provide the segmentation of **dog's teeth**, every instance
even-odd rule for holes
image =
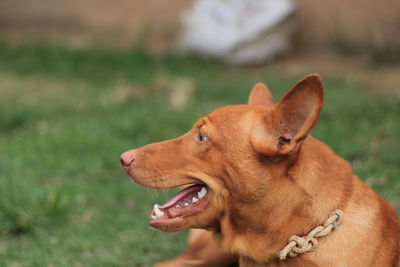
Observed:
[[[190,204],[186,202],[182,205],[187,206]]]
[[[194,203],[198,201],[199,201],[199,199],[195,197],[192,198],[192,203]]]
[[[202,187],[202,188],[198,193],[198,198],[200,199],[204,197],[207,193],[207,191],[206,187]]]
[[[153,220],[157,219],[157,216],[153,215],[151,215],[151,217]]]
[[[163,216],[164,214],[164,212],[159,209],[159,205],[157,204],[155,204],[154,207],[154,211],[156,216],[159,217]]]

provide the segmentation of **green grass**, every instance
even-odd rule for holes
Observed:
[[[244,103],[251,86],[258,81],[266,81],[277,98],[302,76],[286,77],[270,69],[241,69],[198,58],[168,55],[153,57],[140,48],[123,51],[98,48],[86,49],[73,49],[51,44],[25,44],[13,46],[3,42],[0,48],[0,266],[144,266],[176,256],[185,247],[185,233],[167,234],[150,230],[146,224],[153,204],[166,201],[172,192],[147,189],[132,184],[119,166],[119,153],[131,148],[181,135],[190,128],[197,118],[222,105]],[[398,139],[400,135],[400,102],[388,95],[367,95],[362,92],[363,81],[346,81],[333,77],[325,77],[327,97],[321,118],[312,134],[327,143],[340,155],[351,161],[357,173],[400,210],[399,192],[400,150]],[[171,86],[183,78],[190,79],[196,89],[188,101],[189,105],[183,110],[174,109],[168,102]]]

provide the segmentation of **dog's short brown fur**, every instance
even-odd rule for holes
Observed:
[[[135,182],[152,188],[167,188],[190,184],[205,184],[208,189],[207,205],[202,209],[171,224],[152,225],[164,231],[177,231],[188,228],[199,228],[208,230],[194,230],[190,236],[188,250],[179,258],[156,266],[224,266],[237,262],[242,266],[399,266],[399,223],[393,208],[381,197],[354,175],[348,162],[335,154],[328,146],[308,134],[318,119],[323,103],[323,85],[318,75],[308,75],[292,89],[275,105],[267,88],[262,84],[256,85],[251,92],[248,105],[239,105],[223,107],[200,119],[188,133],[176,139],[149,145],[123,153],[121,160],[125,169]],[[277,256],[277,252],[287,245],[288,238],[293,235],[303,236],[326,220],[334,209],[341,209],[344,213],[344,221],[337,229],[319,240],[319,247],[314,251],[281,261]]]

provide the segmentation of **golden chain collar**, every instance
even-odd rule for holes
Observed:
[[[317,227],[307,234],[306,236],[300,237],[296,235],[291,236],[288,241],[289,242],[287,246],[277,253],[280,260],[286,260],[287,256],[292,257],[298,256],[298,255],[315,250],[317,248],[318,244],[317,238],[322,237],[330,233],[334,229],[338,227],[342,223],[343,217],[343,212],[337,209],[331,214],[329,218],[325,221],[323,225]]]

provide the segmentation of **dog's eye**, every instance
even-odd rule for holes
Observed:
[[[203,141],[208,141],[208,136],[205,135],[201,133],[197,133],[195,136],[195,140],[198,141],[202,142]]]

